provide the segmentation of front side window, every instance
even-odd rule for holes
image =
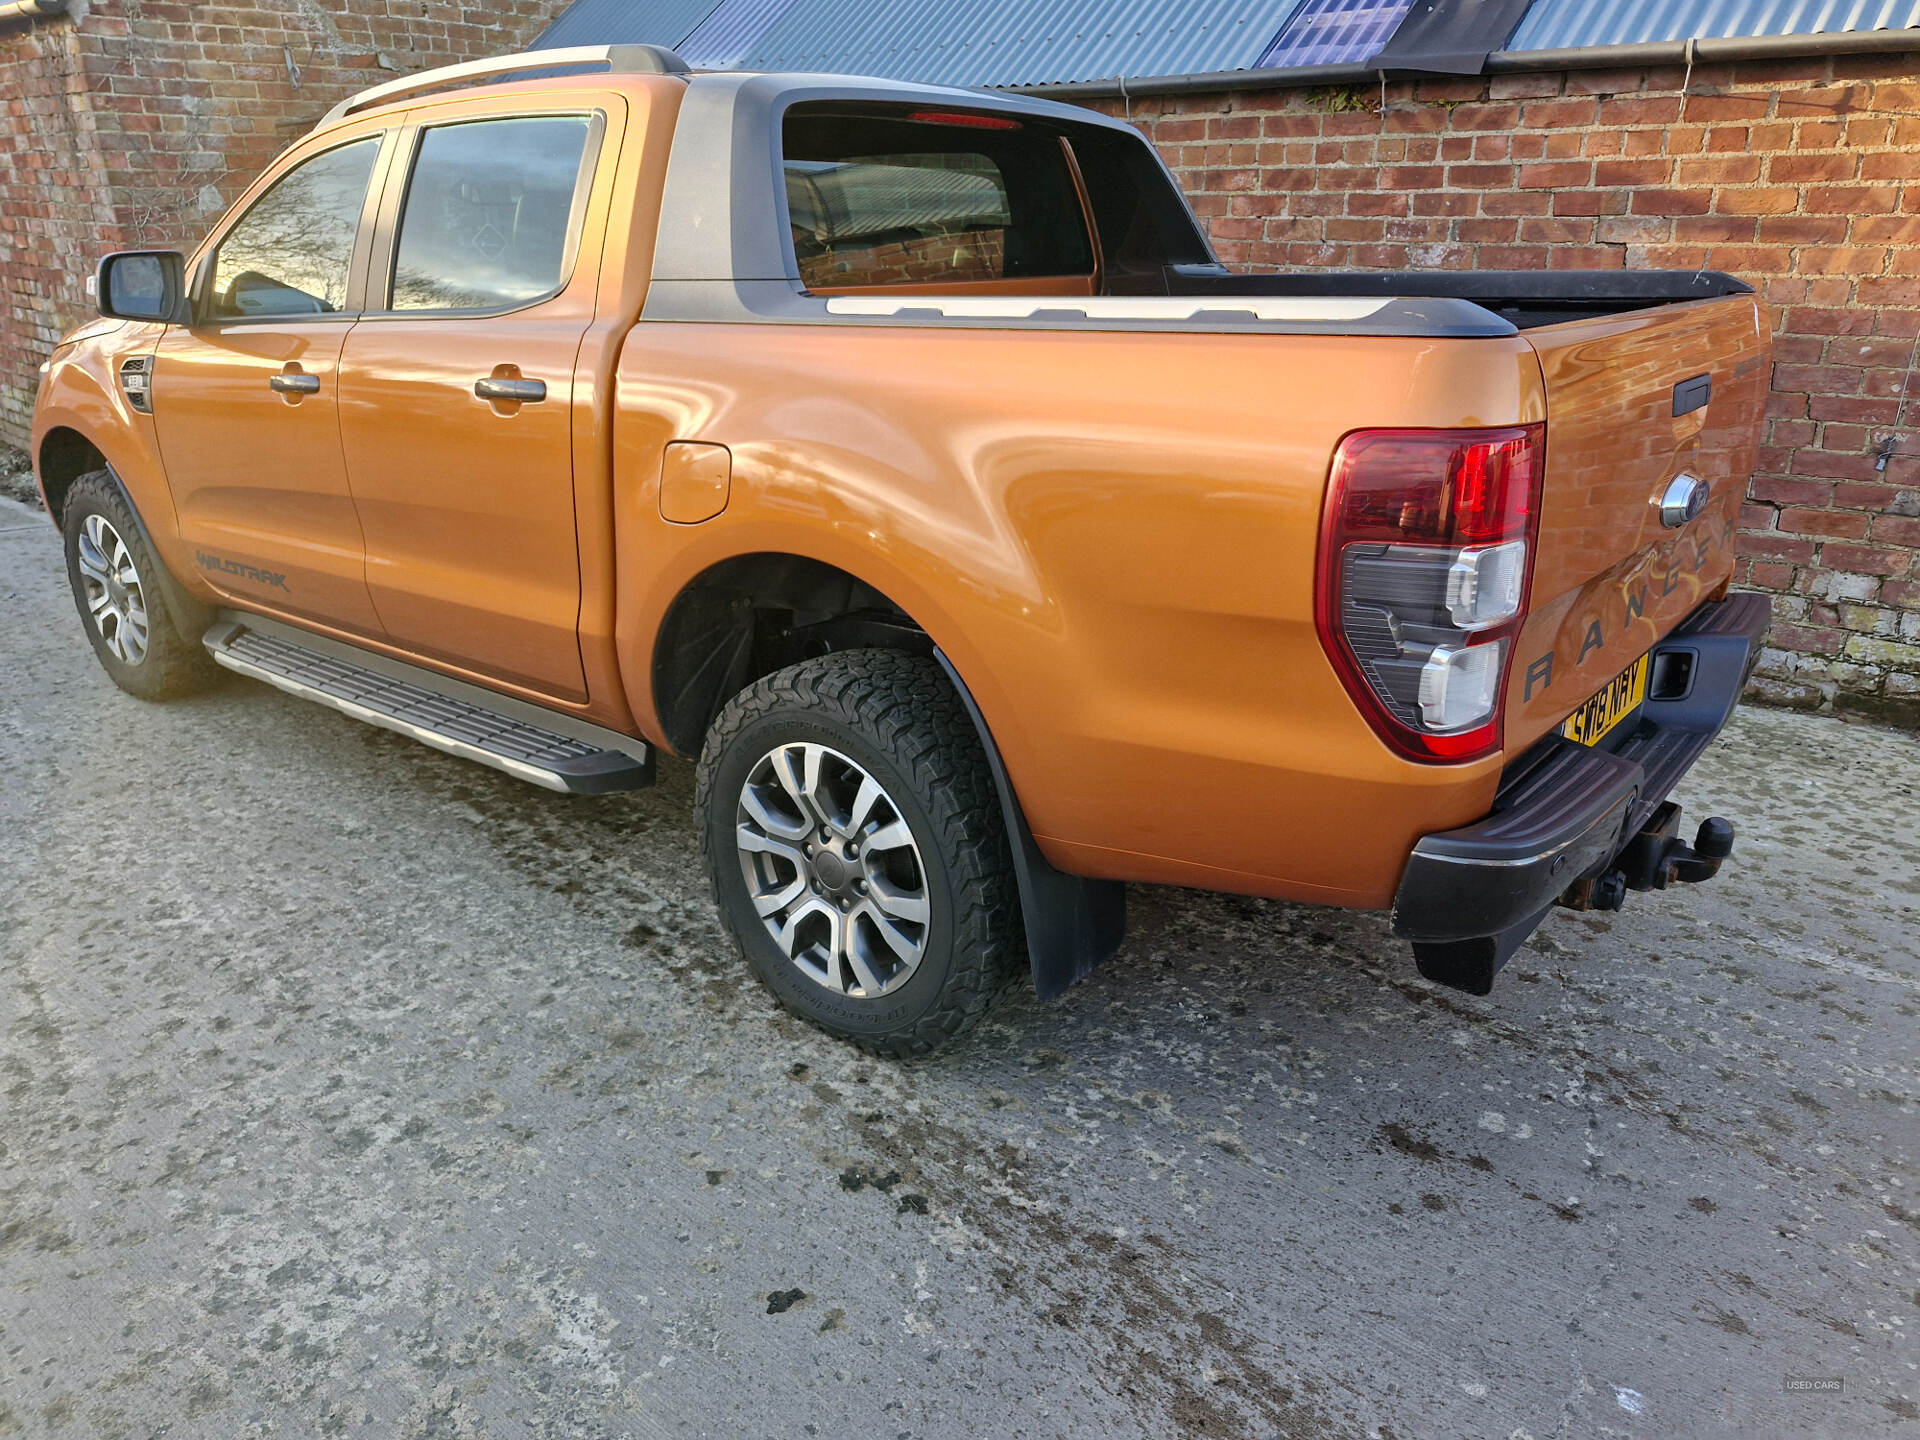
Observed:
[[[211,318],[290,317],[338,312],[345,303],[352,255],[368,184],[381,142],[376,136],[333,149],[300,164],[270,187],[224,237],[215,258],[209,308]]]
[[[538,116],[469,122],[427,129],[423,135],[401,218],[393,276],[391,308],[396,311],[496,309],[533,301],[559,290],[565,278],[576,198],[585,188],[591,118],[584,116]]]
[[[896,108],[855,110],[801,104],[788,112],[783,129],[785,187],[795,256],[803,285],[813,290],[1090,275],[1093,268],[1091,243],[1067,154],[1058,134],[1010,117]]]

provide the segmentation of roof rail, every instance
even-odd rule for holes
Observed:
[[[372,87],[344,99],[327,112],[315,128],[323,128],[361,110],[443,86],[512,78],[519,73],[599,65],[612,74],[689,74],[689,66],[671,49],[649,44],[618,44],[539,50],[469,62],[423,71]]]

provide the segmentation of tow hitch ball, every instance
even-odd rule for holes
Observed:
[[[1664,889],[1675,883],[1697,883],[1712,878],[1733,851],[1734,827],[1725,818],[1711,817],[1701,822],[1691,847],[1677,837],[1681,807],[1666,801],[1615,858],[1613,865],[1596,877],[1575,884],[1558,900],[1560,905],[1577,910],[1619,910],[1628,892]]]

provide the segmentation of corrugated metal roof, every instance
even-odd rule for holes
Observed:
[[[800,0],[761,40],[746,63],[756,68],[843,72],[957,85],[1014,85],[1245,68],[1252,65],[1295,7],[1293,0],[1100,0],[1066,5],[1057,0],[923,0]]]
[[[1413,0],[1306,0],[1256,63],[1262,67],[1285,67],[1366,62],[1382,50],[1412,6]]]
[[[851,73],[939,84],[1001,86],[1242,69],[1252,67],[1302,5],[1302,0],[994,0],[687,0],[575,0],[534,46],[645,42],[672,46],[694,67]]]
[[[796,0],[731,0],[720,4],[706,20],[677,46],[684,59],[703,68],[721,69],[739,68],[771,27],[791,9]]]
[[[725,0],[584,0],[575,0],[534,40],[529,48],[553,48],[620,43],[645,43],[675,47],[721,5]]]
[[[1382,52],[1415,0],[575,0],[534,43],[534,47],[650,42],[675,48],[695,68],[822,71],[963,86],[1016,86],[1365,62]],[[1541,50],[1699,38],[1838,32],[1920,26],[1920,0],[1537,0],[1502,48],[1496,35],[1481,42],[1490,49]]]
[[[1510,52],[1677,40],[1907,28],[1920,24],[1920,0],[1537,0],[1506,45]]]

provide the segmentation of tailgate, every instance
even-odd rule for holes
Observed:
[[[1769,382],[1770,345],[1764,311],[1756,297],[1742,295],[1561,324],[1523,332],[1540,359],[1547,399],[1545,470],[1529,610],[1510,671],[1505,735],[1509,752],[1521,750],[1568,716],[1721,588],[1731,574],[1737,517],[1756,458]],[[1663,525],[1658,500],[1676,477],[1690,475],[1710,486],[1705,510],[1677,529]]]

